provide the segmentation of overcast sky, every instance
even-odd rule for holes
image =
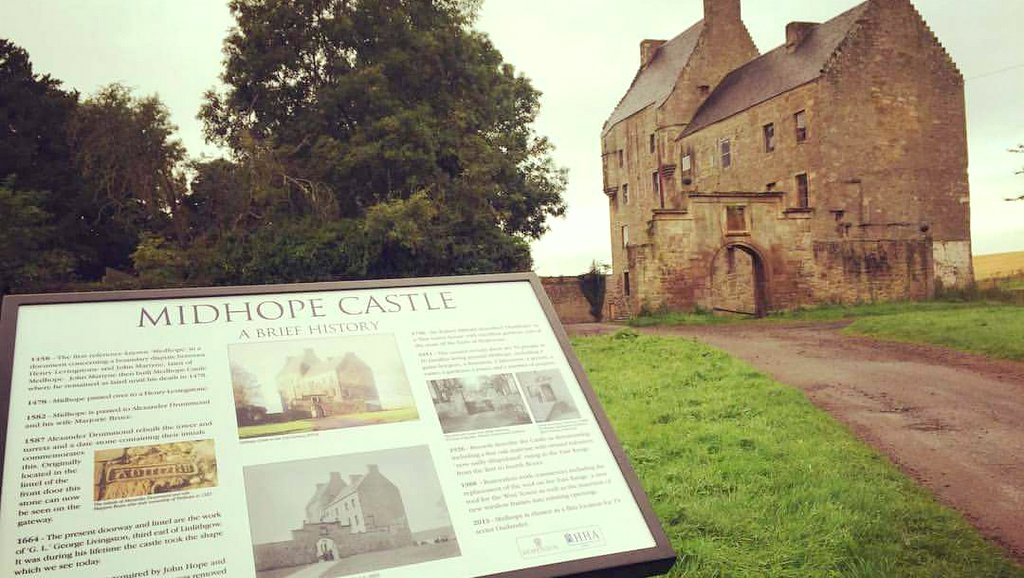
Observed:
[[[566,217],[550,221],[551,231],[533,246],[536,269],[542,275],[579,274],[594,260],[610,262],[607,202],[602,190],[599,135],[603,123],[630,84],[638,65],[640,39],[669,39],[702,17],[702,0],[485,0],[477,27],[488,33],[503,55],[544,94],[537,130],[554,142],[556,163],[569,169]],[[116,80],[142,94],[157,93],[170,109],[182,140],[192,155],[218,153],[202,141],[201,126],[195,118],[204,91],[217,83],[221,67],[221,43],[232,22],[225,3],[214,0],[13,0],[0,3],[0,37],[9,38],[29,51],[37,72],[51,74],[87,95]],[[973,245],[976,255],[1024,249],[1024,202],[1007,203],[1003,198],[1024,194],[1024,177],[1013,174],[1024,165],[1024,154],[1010,154],[1006,149],[1024,142],[1024,37],[1017,28],[1024,19],[1024,0],[916,0],[915,5],[948,50],[966,78]],[[782,43],[787,21],[824,21],[858,3],[853,0],[743,0],[743,18],[762,54]]]

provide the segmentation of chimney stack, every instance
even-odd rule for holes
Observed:
[[[786,48],[787,52],[793,52],[816,27],[819,23],[807,22],[790,22],[786,27]]]
[[[641,41],[640,47],[641,57],[641,68],[646,67],[653,57],[656,52],[666,41],[662,40],[645,39]]]
[[[741,4],[740,0],[704,0],[704,17],[705,23],[710,24],[717,22],[724,22],[728,21],[737,22],[741,22]]]

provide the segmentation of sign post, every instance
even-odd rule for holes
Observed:
[[[666,572],[676,558],[535,275],[506,275],[272,286],[17,296],[5,298],[2,317],[3,481],[0,509],[0,576],[167,578],[322,576],[399,577],[416,576],[463,577],[646,576]]]

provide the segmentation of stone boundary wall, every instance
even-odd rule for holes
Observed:
[[[541,281],[547,295],[553,305],[562,324],[579,323],[597,322],[590,313],[590,305],[580,287],[580,279],[575,276],[558,276],[556,277],[541,277]],[[612,319],[610,304],[613,287],[613,280],[606,275],[606,294],[602,317],[606,320]]]

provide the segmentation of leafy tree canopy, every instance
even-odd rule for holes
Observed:
[[[326,272],[333,275],[386,276],[523,269],[530,265],[527,241],[543,234],[547,217],[563,214],[564,174],[550,160],[551,145],[530,128],[538,110],[538,92],[506,62],[485,36],[470,29],[475,5],[454,0],[235,0],[229,5],[238,23],[225,42],[224,92],[209,92],[201,113],[209,139],[230,148],[239,167],[233,179],[248,189],[245,212],[262,231],[281,227],[285,215],[327,232],[325,246],[364,247],[346,260],[346,269]],[[222,167],[206,166],[205,180],[227,177]],[[352,220],[350,226],[326,226],[326,222]]]

